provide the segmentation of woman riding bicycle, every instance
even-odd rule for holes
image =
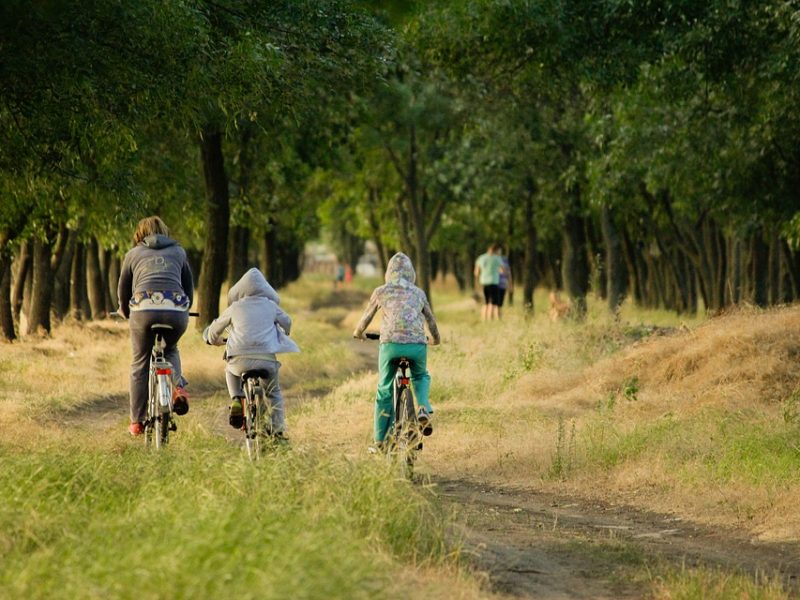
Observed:
[[[166,344],[164,351],[165,359],[172,364],[175,385],[173,393],[173,411],[180,416],[188,412],[188,395],[185,390],[186,380],[182,377],[180,356],[177,347],[177,342],[188,327],[188,312],[193,300],[193,279],[184,249],[174,240],[170,238],[168,228],[157,215],[142,219],[138,224],[133,235],[134,248],[127,253],[122,263],[118,288],[119,312],[130,321],[132,353],[130,388],[130,433],[135,436],[142,435],[148,397],[148,373],[150,356],[155,337],[150,327],[155,324],[168,325],[171,329],[162,330],[162,336]]]
[[[416,275],[411,260],[404,253],[397,253],[390,259],[385,276],[385,285],[376,288],[364,313],[353,334],[357,338],[362,338],[364,332],[379,308],[383,309],[380,337],[379,360],[379,371],[374,420],[374,437],[377,447],[381,447],[391,425],[393,409],[392,402],[392,383],[398,360],[405,356],[411,363],[411,383],[420,408],[418,418],[424,433],[428,436],[432,431],[430,421],[433,410],[429,401],[430,377],[426,367],[427,357],[427,341],[424,329],[424,321],[428,324],[433,345],[440,344],[440,334],[428,300],[423,290],[414,285]]]

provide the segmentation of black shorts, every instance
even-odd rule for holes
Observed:
[[[499,287],[495,284],[490,285],[486,285],[483,287],[485,304],[490,305],[498,305],[499,299]]]
[[[497,300],[496,304],[498,307],[502,307],[504,302],[504,300],[506,293],[506,288],[502,288],[498,287],[497,296]]]

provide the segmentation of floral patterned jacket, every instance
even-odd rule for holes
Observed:
[[[416,274],[409,257],[402,253],[397,253],[390,259],[385,276],[385,285],[376,288],[363,315],[354,332],[354,337],[361,337],[363,333],[374,317],[379,308],[383,309],[380,336],[380,343],[419,344],[427,343],[423,324],[427,322],[433,345],[440,344],[440,334],[428,300],[423,290],[414,285]]]

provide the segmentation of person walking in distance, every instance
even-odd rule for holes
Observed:
[[[475,262],[474,274],[477,279],[479,284],[483,286],[484,298],[484,303],[481,313],[482,321],[490,320],[499,318],[499,286],[500,276],[502,269],[502,261],[498,253],[499,248],[495,243],[488,247],[486,252],[478,257]]]
[[[166,346],[164,352],[165,358],[173,366],[173,409],[176,415],[185,415],[189,408],[186,381],[183,377],[177,343],[187,328],[194,288],[192,275],[184,249],[170,236],[168,228],[157,215],[142,219],[138,224],[133,235],[134,246],[123,258],[118,286],[119,313],[129,320],[132,348],[132,358],[130,380],[130,434],[134,436],[143,434],[148,396],[148,377],[150,354],[156,336],[150,327],[156,323],[172,327],[162,333]]]

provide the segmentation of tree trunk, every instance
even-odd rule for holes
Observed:
[[[70,274],[70,304],[69,313],[72,318],[79,321],[87,319],[90,313],[88,296],[86,282],[86,247],[82,242],[77,242],[73,253]]]
[[[580,205],[580,189],[576,187],[572,193],[570,209],[566,217],[563,235],[563,255],[562,274],[566,289],[571,299],[573,315],[578,320],[585,318],[587,307],[586,298],[588,290],[589,276],[589,270],[587,252],[587,243],[584,219],[579,215]]]
[[[792,250],[786,241],[782,239],[782,245],[786,271],[787,275],[786,283],[787,287],[787,302],[791,302],[797,299],[800,295],[800,269],[798,269],[797,255]]]
[[[780,241],[778,228],[774,226],[769,228],[768,272],[769,292],[768,296],[770,305],[774,305],[778,304],[782,301],[782,297],[780,289],[781,271],[781,260]]]
[[[529,176],[526,181],[526,194],[524,202],[524,215],[525,245],[522,274],[523,292],[523,305],[526,311],[534,313],[534,292],[536,284],[536,254],[537,234],[535,223],[534,204],[533,200],[537,190],[533,178]]]
[[[8,230],[0,231],[0,333],[5,340],[10,341],[16,339],[16,335],[11,300],[11,281],[13,256],[10,247],[10,235]]]
[[[379,200],[379,191],[376,187],[371,186],[368,193],[367,212],[368,221],[373,240],[376,246],[381,268],[381,272],[385,272],[390,257],[383,241],[383,235],[381,225],[375,211],[375,207]]]
[[[33,243],[33,262],[32,266],[33,274],[31,297],[31,306],[28,318],[26,333],[33,334],[43,330],[49,334],[51,328],[50,311],[52,296],[52,274],[51,270],[52,242],[48,239],[44,240],[36,239]]]
[[[607,293],[608,307],[612,313],[617,314],[627,292],[627,275],[620,236],[611,211],[607,204],[602,206],[601,221],[603,236],[605,244],[605,259],[607,270],[607,282],[608,286]]]
[[[10,341],[16,339],[16,335],[11,302],[11,267],[12,261],[11,256],[4,252],[0,252],[0,331],[5,340]]]
[[[97,320],[102,319],[105,315],[105,291],[102,280],[99,255],[101,251],[96,238],[92,237],[86,247],[86,279],[90,310],[90,315],[92,320]]]
[[[118,301],[117,293],[121,267],[121,260],[118,254],[112,250],[107,260],[107,282],[108,290],[111,300],[110,312],[114,312],[118,310]]]
[[[29,279],[31,272],[32,257],[31,250],[31,242],[25,239],[21,244],[17,261],[18,265],[11,295],[12,312],[15,321],[19,323],[20,314],[22,309],[24,294],[26,283]]]
[[[636,245],[631,239],[627,231],[627,227],[622,229],[622,239],[624,246],[627,269],[631,276],[634,302],[639,306],[644,305],[644,281],[636,251]]]
[[[753,301],[757,306],[766,307],[769,299],[769,248],[763,238],[763,230],[759,229],[752,235],[751,252],[752,261],[751,266],[751,279],[753,283]]]
[[[233,225],[230,230],[228,253],[227,272],[227,279],[229,286],[233,286],[241,277],[247,269],[250,238],[250,232],[248,228],[240,225]]]
[[[196,322],[198,328],[202,329],[213,321],[219,314],[219,302],[221,287],[226,274],[226,257],[229,221],[229,200],[228,179],[225,169],[222,145],[222,133],[207,128],[200,139],[201,155],[204,175],[206,195],[205,209],[206,237],[198,285],[198,308],[200,315]]]
[[[112,271],[114,260],[114,252],[108,248],[100,252],[100,268],[103,290],[105,309],[105,313],[108,314],[115,312],[116,306],[115,295],[116,297],[116,279],[112,282],[112,276],[115,275],[118,277],[118,272],[112,275]]]
[[[62,320],[69,314],[70,298],[70,274],[74,255],[77,243],[77,230],[69,230],[65,249],[54,277],[53,304],[54,314],[58,320]]]
[[[268,228],[263,237],[263,242],[261,248],[261,268],[266,277],[275,289],[281,287],[280,261],[278,249],[277,234],[277,225],[270,221]]]

